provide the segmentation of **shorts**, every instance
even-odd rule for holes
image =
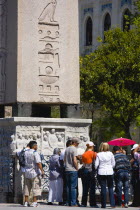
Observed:
[[[33,195],[34,196],[41,196],[41,180],[40,176],[38,176],[32,179],[25,178],[25,182],[24,193],[25,196],[29,196],[32,189]]]

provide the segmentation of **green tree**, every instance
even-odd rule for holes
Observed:
[[[123,31],[119,28],[112,29],[105,33],[105,43],[101,40],[101,44],[95,52],[85,56],[81,58],[80,62],[81,68],[81,97],[82,101],[95,105],[100,104],[101,109],[109,113],[110,117],[119,124],[125,133],[126,138],[131,138],[130,132],[130,128],[131,124],[135,121],[138,116],[140,112],[140,26],[139,15],[134,20],[136,27],[129,31]]]
[[[138,29],[140,26],[140,0],[136,0],[138,1],[134,2],[135,8],[135,12],[132,16],[131,14],[132,18],[131,16],[132,25],[133,23]]]

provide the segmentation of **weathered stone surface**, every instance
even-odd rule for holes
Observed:
[[[45,166],[44,171],[45,169],[46,176],[44,180],[42,180],[42,190],[46,192],[48,189],[48,164],[49,156],[53,154],[53,148],[59,148],[62,150],[65,148],[66,142],[70,137],[78,137],[81,139],[81,143],[78,147],[85,148],[86,143],[89,139],[89,127],[91,123],[91,120],[81,119],[69,119],[47,118],[30,118],[24,117],[22,118],[18,117],[14,118],[10,118],[0,119],[0,180],[0,192],[3,196],[0,200],[0,202],[5,202],[8,198],[10,192],[11,199],[14,195],[14,201],[19,203],[22,199],[23,181],[22,175],[19,171],[19,166],[18,161],[15,157],[16,152],[20,151],[32,140],[37,141],[38,145],[38,152],[42,155]]]
[[[61,149],[65,148],[65,144],[69,137],[78,137],[80,138],[82,142],[88,141],[89,137],[89,127],[91,123],[91,120],[83,119],[72,119],[44,118],[30,118],[22,117],[24,118],[14,117],[16,118],[11,118],[1,119],[0,121],[0,125],[1,129],[5,129],[5,132],[7,136],[7,132],[6,129],[10,128],[14,128],[12,135],[10,131],[10,140],[11,138],[10,146],[12,154],[17,151],[22,149],[24,147],[30,142],[28,141],[34,140],[38,142],[39,150],[39,152],[45,155],[52,155],[53,149],[57,147]],[[81,146],[83,147],[81,142]]]
[[[6,86],[6,13],[7,15],[6,10],[6,0],[0,0],[0,103],[4,101]]]
[[[7,42],[7,52],[6,67],[4,63],[5,62],[4,51],[2,51],[2,60],[3,64],[2,73],[3,78],[0,81],[0,103],[4,104],[20,102],[33,103],[42,103],[59,104],[63,103],[68,104],[76,104],[80,103],[79,78],[79,48],[78,15],[78,0],[66,0],[68,1],[60,0],[19,0],[11,1],[12,0],[3,1],[4,6],[2,7],[3,15],[0,20],[3,21],[5,34],[7,30],[7,40],[3,40],[3,43]]]

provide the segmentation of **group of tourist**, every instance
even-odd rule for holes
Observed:
[[[138,196],[139,192],[138,192],[140,184],[139,181],[139,172],[140,156],[139,152],[140,150],[140,146],[136,144],[132,146],[132,158],[130,162],[123,149],[115,145],[113,148],[113,152],[109,151],[109,146],[107,142],[101,143],[98,153],[94,152],[94,143],[90,141],[85,145],[87,146],[86,150],[78,154],[78,146],[80,142],[79,138],[73,138],[67,141],[66,149],[62,151],[55,147],[53,154],[50,158],[49,165],[49,170],[50,174],[49,179],[49,186],[48,205],[53,205],[54,202],[58,202],[59,205],[63,205],[76,207],[77,206],[86,207],[88,200],[88,194],[89,196],[89,203],[90,207],[97,208],[99,207],[96,201],[96,188],[98,183],[100,187],[101,203],[101,208],[106,208],[107,187],[109,192],[110,205],[113,209],[117,206],[121,207],[123,204],[125,208],[128,208],[129,198],[130,171],[132,175],[133,197],[133,201],[131,206],[140,206],[140,202]],[[44,176],[44,172],[42,167],[41,160],[40,156],[37,151],[37,144],[35,141],[31,141],[26,149],[24,154],[25,160],[24,172],[25,180],[25,201],[24,206],[29,206],[29,201],[28,197],[32,188],[33,194],[33,202],[30,206],[37,207],[37,196],[41,196],[41,175]],[[81,178],[83,190],[82,191],[82,196],[81,205],[78,199],[78,177]],[[124,196],[124,200],[123,202],[122,192],[123,190]]]

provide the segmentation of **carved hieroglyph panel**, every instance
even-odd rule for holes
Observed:
[[[51,155],[53,154],[53,150],[56,148],[60,148],[61,149],[65,148],[65,142],[66,144],[65,135],[65,129],[63,128],[53,128],[43,127],[42,130],[42,136],[41,134],[42,138],[42,154],[45,155]]]
[[[60,29],[59,24],[55,19],[55,12],[57,4],[57,0],[49,0],[48,4],[46,6],[41,13],[39,17],[38,27],[39,43],[38,57],[39,59],[39,90],[40,102],[56,103],[60,102],[59,94],[60,92],[59,79],[60,81],[60,54],[59,50],[60,40],[59,41],[60,35]]]
[[[7,22],[6,20],[7,16],[6,18],[7,10],[7,1],[5,0],[0,0],[0,103],[4,103],[5,94],[6,82],[6,68],[5,70],[6,66],[6,40]]]

